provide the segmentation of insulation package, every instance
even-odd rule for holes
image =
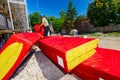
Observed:
[[[76,75],[84,80],[120,80],[120,51],[116,50],[107,49],[103,48],[97,48],[96,51],[96,53],[91,57],[86,60],[80,64],[74,69],[72,73]]]
[[[46,37],[42,39],[41,39],[38,41],[39,45],[39,47],[45,55],[49,57],[55,64],[56,62],[56,65],[59,65],[61,69],[62,69],[66,72],[70,72],[72,70],[78,65],[85,60],[90,57],[96,52],[96,48],[98,44],[99,40],[95,38],[86,38],[76,37],[72,37],[56,36],[52,36],[50,37]]]
[[[41,37],[41,35],[37,33],[20,33],[18,34],[13,34],[9,39],[6,44],[5,44],[0,52],[0,80],[9,80],[10,77],[14,72],[20,64],[26,57],[28,54],[28,53],[34,43],[35,44]]]

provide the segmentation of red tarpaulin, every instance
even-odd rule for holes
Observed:
[[[80,63],[86,59],[91,56],[95,53],[95,48],[96,48],[98,43],[98,39],[92,38],[87,38],[73,37],[69,37],[57,36],[53,36],[51,37],[46,37],[42,39],[39,40],[39,46],[40,48],[43,52],[44,53],[52,60],[64,70],[67,72],[69,72]]]
[[[41,34],[42,35],[44,35],[44,25],[39,24],[35,24],[34,27],[34,31]]]
[[[0,70],[0,80],[8,80],[13,73],[20,64],[28,54],[28,52],[31,48],[32,45],[38,41],[40,49],[44,52],[46,56],[47,56],[56,64],[62,69],[67,72],[73,71],[71,72],[84,80],[120,80],[120,67],[119,69],[120,63],[120,51],[108,49],[101,48],[97,48],[98,42],[99,40],[95,38],[88,38],[72,37],[54,36],[41,38],[41,34],[37,33],[20,33],[18,34],[13,34],[7,42],[0,52],[0,63],[1,61]],[[15,60],[14,62],[12,61]]]
[[[20,64],[28,54],[29,51],[34,43],[36,43],[41,37],[41,35],[37,33],[21,33],[17,34],[13,34],[9,39],[5,45],[2,49],[0,53],[0,64],[1,62],[0,69],[0,80],[8,80],[13,73]]]
[[[72,73],[73,73],[79,77],[85,80],[120,80],[120,51],[116,50],[107,49],[101,48],[97,48],[97,52],[91,57],[83,62],[78,66],[74,69]]]

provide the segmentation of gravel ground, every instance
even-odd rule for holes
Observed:
[[[34,54],[29,56],[28,55],[27,60],[26,59],[23,63],[17,70],[11,78],[11,80],[82,80],[73,74],[66,74],[61,71],[55,64],[52,63],[54,62],[50,62],[52,61],[48,59],[41,51],[38,47],[35,48],[37,48],[36,52],[32,53]],[[103,37],[98,37],[100,41],[99,43],[99,47],[107,48],[112,49],[120,50],[120,37],[105,37],[101,36]]]
[[[103,37],[99,37],[100,43],[99,42],[99,47],[107,48],[111,49],[120,50],[120,37],[105,37],[101,36]]]

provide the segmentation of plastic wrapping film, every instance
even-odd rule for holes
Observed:
[[[97,48],[96,50],[97,52],[91,57],[83,62],[78,66],[74,69],[72,73],[73,73],[84,80],[120,80],[120,51],[116,50],[107,49],[103,48]]]
[[[42,35],[44,35],[44,25],[39,24],[35,24],[34,27],[34,31]]]
[[[46,37],[42,39],[39,40],[39,46],[45,55],[46,55],[54,62],[62,68],[60,69],[62,69],[67,72],[69,72],[82,62],[86,59],[93,55],[95,52],[95,48],[96,48],[99,41],[98,39],[92,38],[87,38],[73,37],[69,37],[57,36],[54,36],[50,37]]]
[[[34,43],[40,39],[41,35],[37,33],[21,33],[17,34],[13,34],[9,39],[0,52],[0,80],[8,80],[13,73],[20,64],[28,54],[29,51]]]

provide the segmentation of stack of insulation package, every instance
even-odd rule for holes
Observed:
[[[37,33],[17,33],[19,34],[15,34],[11,35],[11,36],[0,52],[0,80],[9,80],[9,79],[15,71],[17,68],[19,66],[29,53],[29,52],[31,49],[31,48],[33,45],[34,44],[41,38],[41,35]]]
[[[120,51],[116,50],[101,48],[97,48],[96,50],[97,52],[92,56],[88,59],[84,61],[71,72],[84,80],[120,80]]]
[[[39,47],[46,56],[48,57],[57,65],[63,70],[66,72],[70,72],[71,71],[81,63],[85,60],[92,56],[94,53],[95,55],[96,49],[98,45],[99,40],[95,38],[88,38],[74,37],[70,37],[56,36],[52,36],[50,37],[46,37],[42,39],[41,39],[37,42],[39,42]]]

